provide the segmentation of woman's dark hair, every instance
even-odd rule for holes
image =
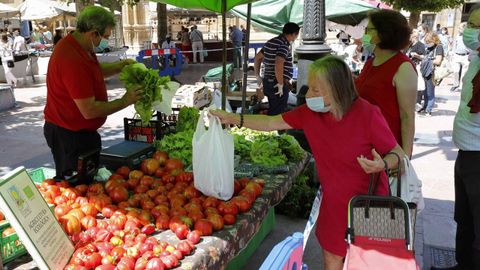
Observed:
[[[378,10],[380,11],[375,11],[369,14],[369,18],[376,30],[380,41],[381,42],[376,45],[380,47],[378,48],[398,51],[405,48],[409,45],[409,41],[411,32],[408,22],[404,16],[400,13],[396,11],[390,10]]]

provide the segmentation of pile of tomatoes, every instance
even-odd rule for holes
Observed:
[[[132,170],[125,166],[118,168],[106,183],[94,183],[87,185],[70,186],[66,181],[57,182],[51,179],[47,179],[37,186],[47,202],[55,205],[54,213],[65,231],[76,245],[76,250],[67,269],[133,269],[137,270],[148,269],[168,269],[176,267],[182,258],[192,253],[196,244],[200,242],[202,236],[206,236],[223,229],[224,225],[231,225],[235,223],[237,214],[248,211],[263,189],[264,181],[260,179],[252,179],[244,178],[234,181],[234,196],[228,201],[222,201],[212,197],[206,197],[194,187],[193,174],[184,170],[182,161],[175,159],[168,159],[168,153],[157,151],[152,158],[143,160],[139,170]],[[151,234],[170,229],[181,241],[175,245],[160,241]]]

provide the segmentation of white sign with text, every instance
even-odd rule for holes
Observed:
[[[63,269],[70,259],[74,251],[74,246],[59,224],[39,191],[23,167],[19,167],[0,179],[0,208],[17,233],[20,239],[41,270],[56,269]]]

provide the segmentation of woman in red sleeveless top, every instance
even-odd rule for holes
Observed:
[[[363,48],[376,56],[367,61],[361,73],[355,82],[357,90],[362,98],[379,107],[398,143],[409,157],[412,153],[414,133],[415,106],[417,91],[417,74],[414,66],[410,59],[400,51],[408,46],[411,30],[405,17],[398,12],[389,10],[381,10],[370,14],[368,23],[363,40]]]

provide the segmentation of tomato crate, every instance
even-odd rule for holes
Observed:
[[[134,141],[141,142],[152,143],[156,140],[160,140],[163,136],[170,133],[175,132],[176,123],[178,118],[179,109],[175,108],[174,107],[172,115],[167,115],[159,112],[153,116],[151,121],[147,124],[143,124],[140,119],[124,118],[124,139],[127,141]]]
[[[20,241],[17,232],[4,237],[3,233],[7,228],[11,227],[8,221],[5,220],[0,222],[0,235],[2,235],[0,241],[1,254],[3,264],[10,262],[19,257],[27,253],[25,246]]]

